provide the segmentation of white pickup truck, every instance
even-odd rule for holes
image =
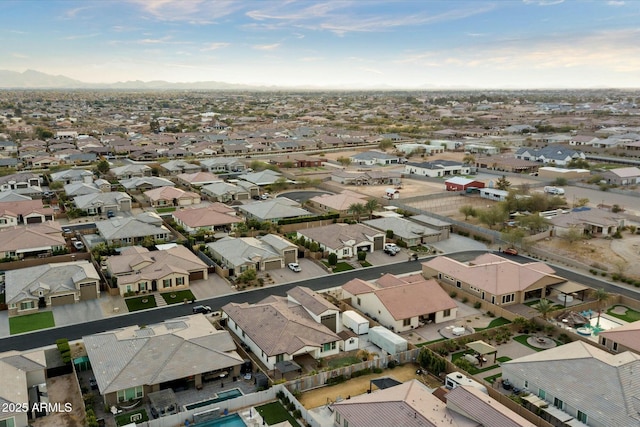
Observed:
[[[544,188],[544,192],[548,194],[559,195],[564,195],[565,193],[564,189],[562,188],[551,186],[545,186]]]

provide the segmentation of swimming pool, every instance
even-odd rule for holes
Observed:
[[[599,323],[599,327],[603,330],[607,330],[615,328],[622,326],[622,323],[617,322],[603,316],[601,316],[600,319]],[[597,314],[596,317],[591,318],[590,320],[590,324],[595,327],[598,323]]]
[[[238,414],[231,414],[233,415],[226,416],[215,420],[207,421],[197,424],[195,424],[191,427],[246,427],[246,425],[242,419]]]
[[[188,410],[199,408],[212,404],[235,398],[244,395],[239,389],[235,388],[223,392],[217,393],[215,398],[210,399],[190,404],[184,406],[187,411]]]

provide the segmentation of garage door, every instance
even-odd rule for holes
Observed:
[[[72,304],[75,302],[73,294],[68,294],[70,295],[67,295],[51,297],[51,306],[59,306],[68,304]]]
[[[370,244],[365,244],[367,245],[362,245],[357,247],[356,250],[358,251],[371,252],[372,250],[372,245]]]
[[[80,299],[81,301],[90,300],[98,298],[98,292],[97,287],[95,283],[90,283],[86,284],[81,284],[80,287]]]
[[[285,264],[296,262],[297,262],[296,255],[297,249],[293,249],[285,251],[284,256],[285,254]]]
[[[269,261],[264,263],[264,269],[265,271],[278,269],[282,268],[282,262],[279,260],[275,260],[273,261]]]
[[[374,250],[382,250],[383,248],[384,236],[374,237]]]
[[[202,271],[198,271],[194,272],[191,272],[189,276],[189,280],[192,281],[196,280],[200,280],[204,279],[204,272]]]
[[[40,223],[42,223],[42,218],[40,217],[27,217],[26,220],[27,224]]]

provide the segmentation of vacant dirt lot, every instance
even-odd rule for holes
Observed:
[[[416,374],[417,366],[412,364],[407,364],[393,369],[388,369],[379,374],[372,374],[351,379],[341,384],[324,387],[303,393],[299,399],[303,406],[308,409],[315,408],[327,404],[328,400],[334,401],[339,397],[345,399],[349,396],[356,396],[365,393],[369,388],[371,379],[386,377],[391,377],[399,381],[404,382],[412,379],[416,379],[425,382],[422,376]],[[436,387],[442,384],[427,384],[431,387]]]
[[[632,235],[628,232],[623,232],[623,238],[610,240],[599,238],[592,239],[570,244],[559,238],[555,238],[538,242],[537,246],[541,248],[581,262],[590,265],[598,264],[607,267],[609,272],[614,273],[622,273],[629,277],[640,279],[640,264],[638,260],[640,256],[640,235]]]
[[[74,373],[47,379],[47,390],[50,403],[60,403],[63,407],[66,402],[71,403],[72,411],[68,413],[62,412],[54,413],[42,418],[38,419],[31,424],[35,427],[83,427],[85,424],[85,416],[82,403],[82,399]]]

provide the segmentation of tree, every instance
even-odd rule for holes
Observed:
[[[552,183],[552,185],[557,186],[566,186],[568,183],[567,179],[562,177],[557,177]]]
[[[110,168],[109,162],[106,160],[102,160],[97,164],[96,168],[98,172],[102,175],[106,174],[109,172]]]
[[[519,223],[520,221],[520,226],[527,228],[533,233],[541,232],[547,230],[550,224],[549,220],[543,217],[538,214],[532,214],[520,218]]]
[[[465,221],[467,220],[469,216],[474,217],[476,216],[477,212],[475,208],[473,206],[469,205],[465,205],[461,207],[460,206],[459,212],[465,215]]]
[[[367,209],[365,205],[361,203],[352,203],[348,208],[348,212],[350,212],[353,216],[356,221],[359,222],[360,220],[361,215],[365,213]]]
[[[561,238],[571,245],[575,243],[584,239],[585,237],[583,230],[577,227],[571,227],[570,229],[560,235]]]
[[[289,185],[287,179],[284,177],[280,177],[273,183],[269,185],[270,189],[274,192],[279,192],[285,190],[288,186]]]
[[[476,159],[474,155],[470,153],[465,153],[464,158],[463,156],[462,162],[465,164],[475,164]]]
[[[338,259],[337,254],[332,252],[328,256],[328,262],[330,266],[334,266],[337,265],[337,261]]]
[[[491,229],[497,224],[501,223],[506,220],[508,216],[501,206],[497,205],[487,209],[478,211],[477,217],[482,223],[487,225]]]
[[[495,187],[498,189],[502,190],[507,191],[511,185],[511,183],[507,180],[505,175],[504,175],[496,181]]]
[[[386,150],[394,147],[394,146],[393,142],[389,139],[383,139],[379,144],[379,148],[384,151],[386,151]]]
[[[597,318],[597,322],[596,326],[600,326],[600,320],[603,307],[610,298],[612,296],[602,288],[592,290],[591,297],[596,301],[598,314]]]
[[[549,315],[554,309],[554,305],[551,301],[544,298],[537,303],[538,304],[533,305],[533,308],[541,315],[544,320],[548,320],[547,319]]]
[[[574,207],[581,207],[586,206],[589,202],[590,200],[587,198],[581,198],[574,202]]]
[[[371,199],[366,202],[365,207],[366,210],[369,214],[369,220],[370,218],[371,220],[373,211],[377,209],[378,205],[378,201],[375,199]]]
[[[525,232],[520,229],[515,228],[501,233],[501,239],[505,242],[509,243],[510,246],[520,246],[525,236]]]
[[[55,190],[62,189],[64,185],[61,181],[54,181],[50,183],[49,187],[51,190]]]
[[[344,167],[345,167],[349,166],[351,163],[351,159],[347,157],[339,157],[335,160]]]

